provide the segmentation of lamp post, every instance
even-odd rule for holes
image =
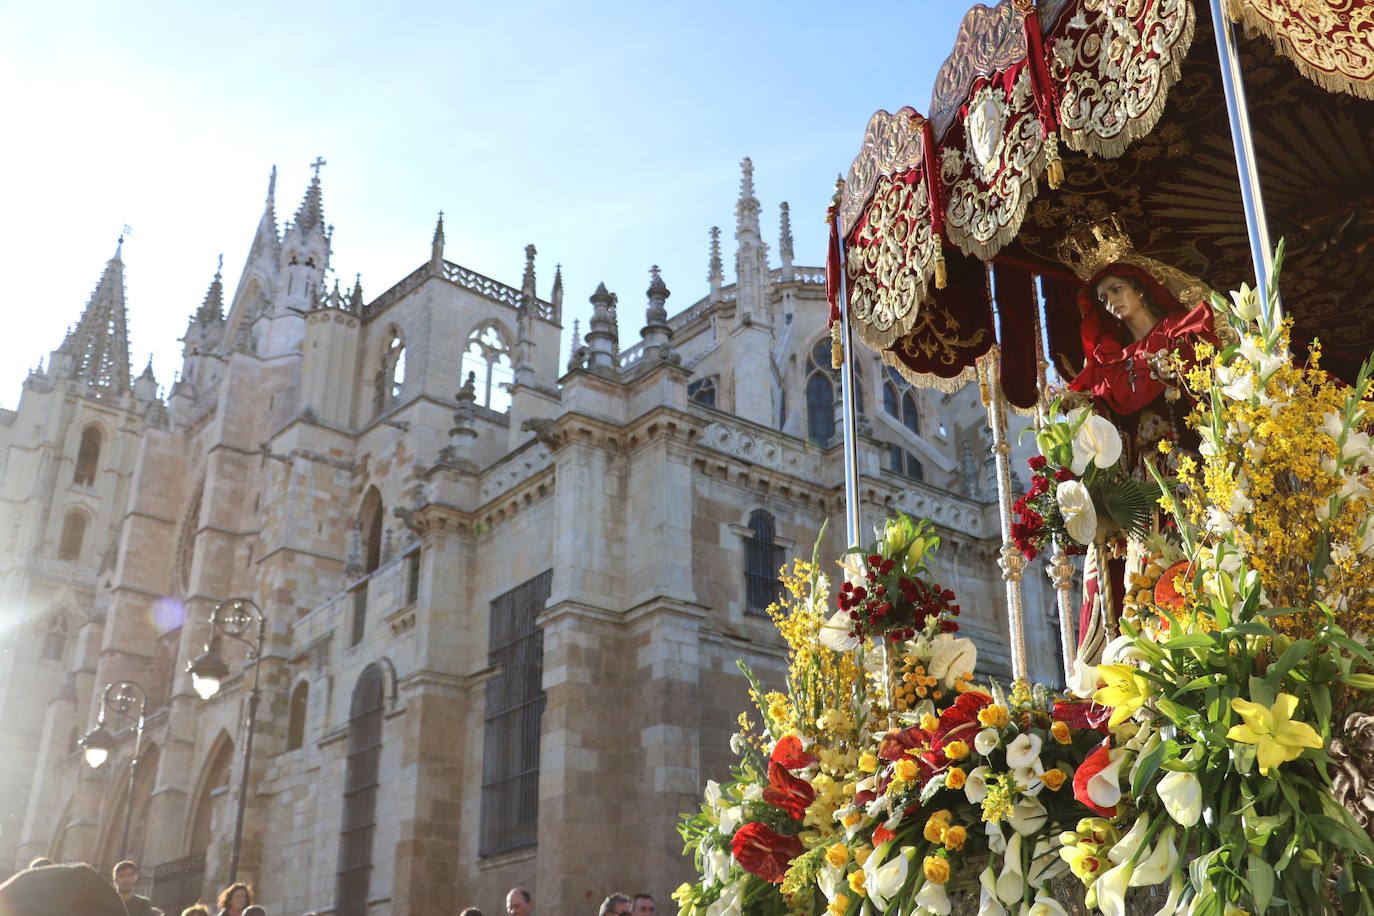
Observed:
[[[122,716],[133,716],[134,703],[138,704],[135,725],[135,738],[133,754],[129,767],[129,781],[126,797],[125,814],[118,859],[126,859],[128,852],[128,841],[133,805],[136,769],[141,756],[141,741],[147,709],[147,691],[135,681],[125,680],[109,684],[103,694],[96,724],[80,741],[86,762],[94,769],[103,765],[119,743],[103,725],[108,710]]]
[[[260,693],[259,687],[260,663],[265,635],[266,617],[252,600],[244,598],[233,598],[220,603],[211,613],[210,622],[213,630],[244,643],[248,648],[248,660],[253,661],[253,679],[248,702],[248,715],[233,842],[229,867],[229,884],[237,881],[247,797],[253,738]],[[188,665],[194,691],[206,701],[215,695],[230,672],[227,665],[211,645],[207,644],[203,653]],[[254,639],[245,638],[245,634],[255,629]]]

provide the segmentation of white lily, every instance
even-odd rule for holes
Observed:
[[[1254,395],[1256,390],[1254,374],[1249,362],[1216,368],[1216,379],[1224,385],[1220,390],[1222,395],[1232,400],[1249,403]]]
[[[1009,766],[1015,768],[1030,767],[1033,761],[1038,760],[1043,740],[1037,735],[1029,733],[1020,734],[1008,744],[1006,751],[1006,761]]]
[[[1133,869],[1129,862],[1124,862],[1102,873],[1093,886],[1097,894],[1097,905],[1103,916],[1126,916],[1125,895]]]
[[[706,855],[706,872],[714,883],[723,884],[728,879],[731,867],[732,857],[726,850],[719,848],[713,848]]]
[[[1231,312],[1238,318],[1247,323],[1255,320],[1260,315],[1260,303],[1257,289],[1253,289],[1243,282],[1240,289],[1229,291],[1232,302]]]
[[[1019,833],[1015,833],[1007,842],[1006,852],[1003,857],[1003,868],[996,880],[995,888],[997,897],[1002,903],[1010,906],[1020,902],[1025,895],[1025,881],[1021,870],[1020,853],[1022,838]]]
[[[858,637],[852,636],[853,622],[847,611],[838,610],[826,620],[820,629],[819,638],[822,644],[833,651],[842,653],[852,651],[858,647],[860,641]]]
[[[705,787],[703,795],[706,803],[713,808],[718,808],[721,795],[721,789],[719,783],[713,779],[709,779]]]
[[[1076,658],[1073,663],[1072,670],[1068,680],[1067,688],[1071,694],[1082,699],[1090,699],[1099,687],[1099,677],[1096,666],[1085,663],[1082,659]]]
[[[979,731],[974,738],[974,748],[979,755],[986,756],[1000,744],[1000,736],[997,730],[991,727],[987,727]]]
[[[1067,480],[1058,483],[1056,489],[1056,498],[1068,535],[1081,544],[1091,544],[1097,531],[1097,515],[1090,493],[1080,480]]]
[[[743,800],[748,801],[758,801],[762,799],[763,792],[761,786],[756,783],[752,783],[745,788],[742,794]]]
[[[1007,822],[1018,835],[1027,836],[1037,833],[1047,822],[1048,815],[1045,807],[1037,798],[1021,796],[1015,803],[1011,814],[1007,815]]]
[[[966,796],[971,804],[980,804],[987,795],[986,777],[991,772],[990,767],[983,765],[975,768],[967,773],[964,789]]]
[[[817,885],[827,902],[833,901],[836,894],[848,886],[845,880],[845,869],[841,867],[836,867],[823,858],[821,867],[817,873]]]
[[[719,820],[719,829],[722,834],[726,835],[733,836],[740,824],[742,819],[742,810],[741,806],[737,805],[724,808],[721,810]]]
[[[1026,912],[1026,916],[1070,916],[1060,903],[1042,890],[1038,892],[1030,908]]]
[[[1094,803],[1104,808],[1114,807],[1121,798],[1122,792],[1119,782],[1121,767],[1129,753],[1127,750],[1119,748],[1109,751],[1109,763],[1089,779],[1087,785],[1087,794]]]
[[[911,861],[915,854],[915,848],[911,846],[903,846],[889,860],[878,865],[873,865],[875,860],[881,861],[878,851],[884,851],[890,844],[884,844],[869,857],[863,868],[865,872],[865,888],[869,897],[880,911],[886,911],[888,904],[905,885],[910,868]]]
[[[971,639],[955,637],[948,633],[941,633],[931,641],[931,655],[927,665],[929,675],[938,679],[944,688],[952,689],[955,682],[964,674],[973,672],[976,668],[977,648]]]
[[[1176,870],[1171,877],[1168,897],[1164,903],[1154,916],[1175,916],[1178,907],[1178,903],[1184,888],[1183,870]]]
[[[720,897],[707,907],[705,916],[742,916],[742,899],[745,881],[738,880],[729,886],[722,890]]]
[[[1008,916],[1007,912],[996,897],[996,877],[991,865],[983,870],[979,877],[980,887],[980,904],[976,916]]]
[[[1147,656],[1138,646],[1135,638],[1128,635],[1121,635],[1111,640],[1104,648],[1102,654],[1102,664],[1107,665],[1122,664],[1128,660],[1145,661]]]
[[[1073,439],[1071,469],[1075,475],[1082,475],[1090,462],[1100,468],[1109,468],[1117,463],[1122,453],[1122,440],[1114,425],[1108,419],[1091,413],[1083,421]],[[1078,408],[1067,416],[1070,423],[1076,422],[1086,408]]]
[[[1173,820],[1185,828],[1194,826],[1199,820],[1202,809],[1202,796],[1200,783],[1196,775],[1187,771],[1174,771],[1166,774],[1157,784],[1157,792],[1166,810]]]
[[[1287,354],[1281,351],[1272,354],[1265,352],[1257,338],[1247,336],[1238,348],[1238,352],[1256,368],[1261,379],[1267,379],[1270,375],[1287,361]]]
[[[1177,870],[1179,859],[1179,853],[1174,842],[1174,825],[1167,825],[1159,834],[1155,844],[1148,855],[1138,862],[1128,882],[1129,886],[1147,886],[1161,883]]]
[[[934,914],[938,916],[948,916],[951,912],[951,902],[948,896],[944,885],[930,881],[926,881],[918,892],[913,902],[919,907],[925,908],[919,912]]]

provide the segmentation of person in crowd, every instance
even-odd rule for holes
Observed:
[[[506,910],[507,916],[533,916],[534,910],[532,896],[527,889],[518,886],[510,889],[506,898]]]
[[[647,893],[641,892],[633,896],[630,912],[631,916],[656,916],[656,903],[653,897]]]
[[[182,910],[181,916],[211,916],[208,906],[198,903],[186,908]]]
[[[149,900],[133,892],[139,876],[139,870],[136,862],[125,860],[115,864],[112,875],[115,889],[123,902],[129,916],[154,916],[154,908]]]
[[[250,905],[244,909],[243,916],[266,916],[266,912],[263,907],[256,905]]]
[[[483,916],[482,912],[478,909],[474,907],[468,907],[461,911],[460,916]]]
[[[91,867],[84,864],[55,864],[23,870],[0,885],[0,912],[8,916],[117,916],[127,916],[125,906],[116,890]]]
[[[50,866],[55,864],[50,858],[44,857],[36,857],[29,863],[28,868],[36,868]]]
[[[244,912],[252,903],[252,890],[249,885],[242,883],[234,883],[222,891],[217,900],[219,908],[218,916],[244,916]]]
[[[605,898],[599,909],[598,916],[631,916],[631,898],[624,894],[614,893]]]

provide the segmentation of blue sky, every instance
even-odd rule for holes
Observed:
[[[739,159],[751,156],[774,266],[780,201],[790,201],[798,264],[823,263],[824,214],[836,174],[848,170],[871,112],[910,104],[923,112],[966,5],[954,2],[738,4],[540,3],[517,0],[503,4],[245,3],[225,4],[75,3],[57,14],[42,5],[9,5],[0,20],[0,114],[10,129],[0,152],[0,286],[13,333],[0,335],[0,405],[15,406],[25,374],[77,320],[125,223],[133,229],[124,246],[134,373],[153,355],[158,382],[168,386],[180,364],[178,336],[202,299],[221,252],[231,293],[262,208],[269,170],[278,166],[278,218],[290,219],[310,178],[309,162],[322,155],[325,215],[335,227],[333,269],[346,284],[359,272],[370,299],[426,260],[436,212],[446,211],[447,259],[518,286],[526,243],[537,245],[539,293],[547,297],[556,261],[564,265],[566,324],[591,312],[586,299],[601,281],[620,295],[623,343],[637,341],[650,264],[661,265],[674,312],[705,294],[709,227],[721,225],[729,283]]]

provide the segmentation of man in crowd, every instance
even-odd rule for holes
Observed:
[[[656,912],[656,904],[653,897],[646,893],[640,892],[634,896],[632,903],[630,912],[631,916],[655,916]]]
[[[134,888],[138,880],[139,872],[137,864],[129,860],[124,860],[116,864],[113,870],[113,882],[116,890],[124,903],[129,916],[151,916],[155,912],[149,900],[134,893]]]
[[[603,900],[597,916],[631,916],[631,898],[623,894],[613,893]]]
[[[532,896],[529,891],[522,887],[513,887],[508,893],[506,899],[506,913],[510,916],[533,916],[534,911],[532,900]]]

